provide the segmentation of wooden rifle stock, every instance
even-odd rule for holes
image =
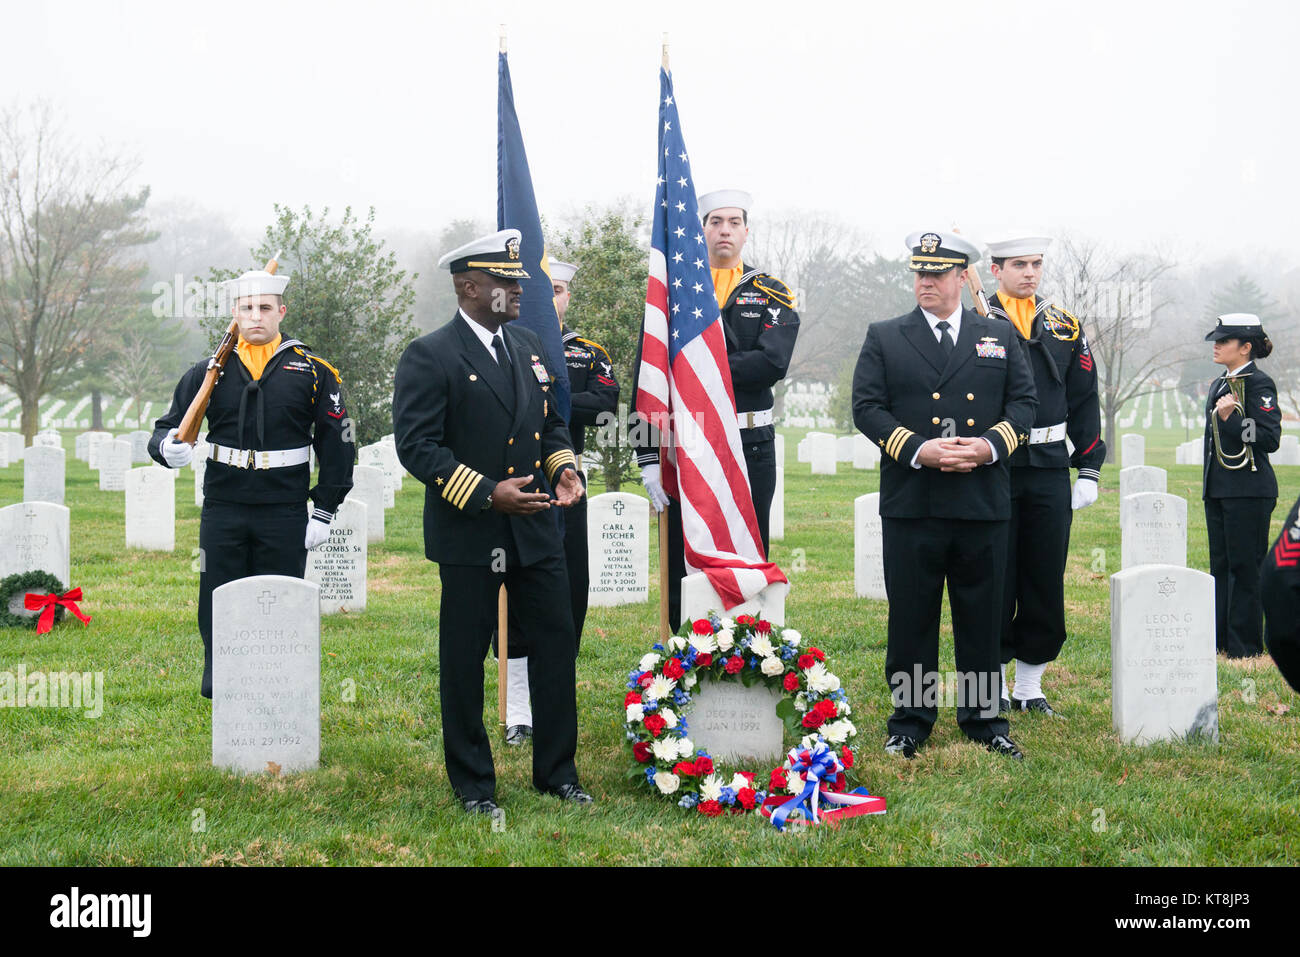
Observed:
[[[970,265],[964,270],[971,293],[973,303],[976,310],[982,317],[987,317],[991,313],[987,297],[984,291],[978,271],[974,265]],[[960,230],[954,225],[952,233],[960,235]]]
[[[233,319],[209,361],[203,381],[185,414],[178,429],[176,441],[192,445],[197,441],[199,431],[214,388],[224,371],[224,367],[239,340],[238,320]],[[277,271],[279,252],[266,263],[265,271],[273,275]]]

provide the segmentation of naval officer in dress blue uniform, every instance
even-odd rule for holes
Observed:
[[[960,303],[966,267],[979,259],[979,249],[962,236],[929,229],[906,238],[918,307],[909,314],[870,324],[855,370],[852,395],[855,425],[882,450],[880,489],[885,584],[889,601],[886,677],[896,707],[888,722],[887,752],[910,758],[928,736],[937,717],[939,621],[945,581],[950,595],[958,676],[957,721],[963,732],[995,753],[1019,759],[1024,756],[1007,735],[1008,723],[998,710],[1001,606],[1010,500],[1007,460],[1026,440],[1037,409],[1033,379],[1014,329],[1006,321],[984,318]]]
[[[424,525],[426,557],[438,563],[442,588],[438,661],[444,753],[450,784],[468,813],[491,813],[497,810],[494,765],[483,719],[483,663],[495,624],[499,585],[505,583],[529,648],[528,675],[535,702],[532,777],[535,788],[574,803],[589,804],[593,799],[579,786],[576,765],[575,641],[562,543],[549,508],[570,506],[583,495],[568,431],[554,404],[550,385],[562,371],[548,368],[540,341],[532,332],[511,325],[518,316],[522,277],[519,230],[505,229],[446,253],[438,265],[451,271],[459,307],[452,321],[407,346],[396,371],[393,413],[396,449],[403,466],[426,486]]]

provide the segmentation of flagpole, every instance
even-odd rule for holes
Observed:
[[[660,642],[666,648],[670,633],[669,612],[669,584],[670,580],[669,559],[669,506],[666,505],[662,512],[657,513],[659,548],[659,620]],[[662,34],[662,53],[661,66],[665,73],[670,73],[668,33]],[[664,435],[662,430],[656,430],[659,437],[658,451],[661,480],[664,473],[665,458],[664,449]],[[666,425],[668,421],[665,416],[661,421]]]
[[[507,725],[508,676],[508,595],[506,587],[503,582],[498,591],[498,623],[497,627],[498,645],[498,720],[504,730]],[[507,51],[506,24],[502,23],[499,26],[499,52],[504,55]]]

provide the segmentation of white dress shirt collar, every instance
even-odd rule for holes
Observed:
[[[960,302],[956,309],[946,320],[951,327],[950,334],[955,344],[960,332],[962,309]],[[944,317],[939,317],[922,308],[922,313],[935,336],[937,342],[942,334],[937,328],[937,324],[941,321],[945,321]]]
[[[496,352],[492,345],[492,340],[496,337],[480,324],[469,317],[462,309],[458,309],[459,314],[481,342],[493,359],[497,361]],[[501,336],[504,344],[503,333],[500,326],[498,332]],[[507,355],[509,354],[507,346]]]

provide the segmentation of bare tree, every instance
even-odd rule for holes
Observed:
[[[0,115],[0,382],[12,389],[21,401],[23,431],[28,445],[37,430],[40,399],[57,386],[67,385],[112,335],[114,324],[138,304],[143,264],[128,260],[127,251],[152,239],[142,220],[148,189],[133,193],[129,187],[137,165],[114,156],[81,154],[54,126],[52,109],[46,104],[25,110],[9,109]]]
[[[1059,303],[1081,319],[1098,371],[1098,383],[1108,449],[1116,450],[1116,418],[1125,402],[1161,390],[1157,379],[1180,367],[1183,363],[1199,354],[1189,339],[1161,326],[1159,320],[1174,304],[1172,281],[1175,263],[1157,251],[1122,256],[1093,240],[1068,236],[1057,241],[1048,261]]]

